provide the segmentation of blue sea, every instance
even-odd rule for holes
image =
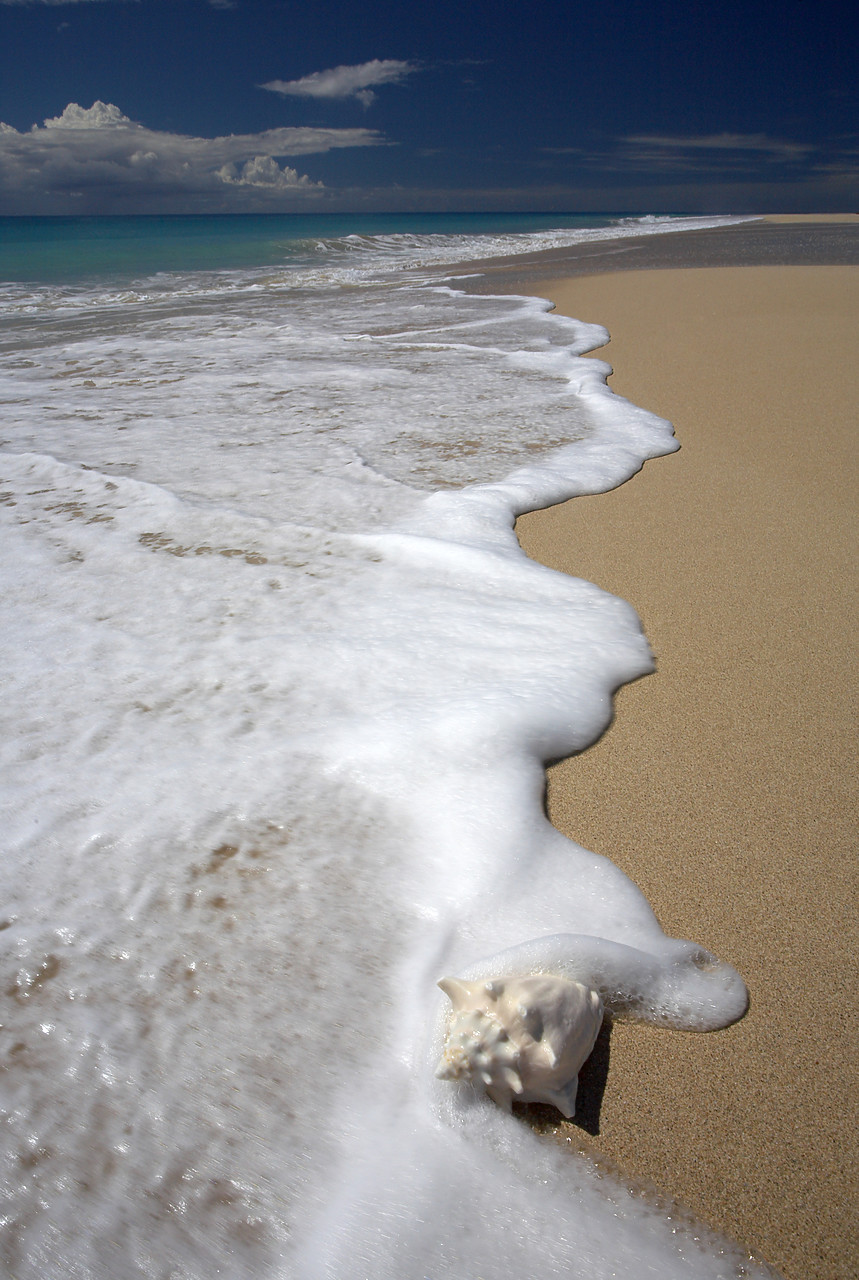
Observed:
[[[444,254],[451,250],[463,260],[474,250],[487,257],[496,243],[501,252],[526,252],[531,248],[576,242],[576,233],[635,225],[639,220],[620,215],[474,214],[257,215],[70,217],[0,217],[0,280],[51,282],[110,277],[137,277],[158,272],[232,270],[259,267],[300,267],[314,264],[320,253],[383,252],[409,247],[426,251],[433,243]]]
[[[672,426],[607,389],[608,365],[584,356],[607,339],[602,327],[557,316],[543,299],[465,293],[482,260],[727,220],[483,215],[0,219],[0,448],[2,732],[2,1106],[3,1266],[18,1280],[245,1279],[450,1280],[762,1277],[736,1246],[684,1229],[570,1152],[543,1141],[504,1108],[504,1093],[573,1105],[583,1030],[571,1012],[577,990],[593,1012],[699,1033],[741,1017],[747,997],[741,976],[693,942],[665,936],[642,893],[613,865],[555,832],[543,812],[544,762],[585,749],[608,725],[615,688],[652,670],[651,653],[632,604],[527,560],[512,531],[517,514],[622,484],[649,458],[671,467]],[[456,977],[492,1001],[540,976],[570,996],[510,1013],[455,1013],[437,981]]]

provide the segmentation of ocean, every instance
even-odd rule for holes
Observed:
[[[763,1276],[737,1247],[679,1223],[498,1107],[466,1082],[435,1078],[451,1006],[436,984],[445,975],[478,981],[544,973],[596,989],[609,1015],[695,1031],[722,1027],[744,1012],[742,977],[698,946],[664,935],[643,895],[613,864],[560,836],[543,813],[544,762],[584,749],[610,722],[613,690],[653,668],[633,606],[526,559],[512,532],[517,514],[613,487],[676,446],[670,424],[610,393],[605,363],[581,358],[607,337],[600,327],[555,316],[541,299],[466,294],[456,263],[722,222],[726,219],[360,216],[0,220],[3,752],[2,967],[2,1263],[14,1279],[426,1280]]]

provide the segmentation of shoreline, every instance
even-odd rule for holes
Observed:
[[[590,580],[634,604],[656,655],[658,672],[618,691],[615,724],[593,748],[548,770],[548,809],[562,833],[615,862],[643,889],[667,933],[693,939],[739,968],[751,989],[747,1018],[728,1030],[701,1037],[617,1024],[609,1038],[607,1074],[589,1140],[573,1125],[553,1125],[557,1134],[636,1180],[651,1184],[795,1280],[842,1280],[859,1269],[850,1205],[856,1203],[856,1085],[849,1025],[858,993],[849,958],[852,833],[856,804],[849,709],[852,421],[859,389],[850,335],[859,305],[859,270],[839,265],[700,266],[547,277],[526,263],[511,291],[549,297],[561,312],[608,327],[612,346],[591,354],[618,361],[613,390],[674,422],[682,451],[651,463],[619,489],[525,515],[516,525],[524,550],[540,562]],[[792,231],[799,262],[816,261],[802,222]],[[672,239],[735,234],[740,227],[662,237],[661,253]],[[500,272],[467,284],[497,292]]]
[[[536,293],[544,297],[547,283],[575,277],[641,270],[726,266],[801,265],[827,266],[859,265],[859,215],[780,215],[704,229],[673,231],[576,244],[568,247],[494,259],[481,259],[459,263],[448,278],[448,283],[469,293]]]

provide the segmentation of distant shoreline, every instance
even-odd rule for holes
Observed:
[[[519,519],[522,547],[539,561],[596,582],[636,606],[657,656],[658,672],[619,691],[615,724],[594,748],[549,770],[549,816],[564,834],[617,862],[645,891],[667,932],[694,939],[740,969],[752,990],[750,1014],[730,1030],[700,1037],[633,1026],[614,1028],[595,1137],[558,1127],[633,1177],[648,1180],[796,1280],[840,1280],[859,1271],[855,1142],[857,1086],[849,1028],[859,996],[847,941],[856,808],[848,696],[855,613],[851,613],[853,422],[859,389],[853,343],[859,301],[859,218],[852,225],[802,220],[653,237],[598,263],[590,245],[463,283],[464,288],[548,296],[562,312],[609,328],[615,391],[675,422],[681,453],[648,463],[638,476],[608,495],[582,498]],[[720,266],[747,256],[750,266]]]
[[[718,228],[673,231],[669,233],[582,244],[518,256],[463,262],[451,270],[452,284],[470,293],[540,292],[532,287],[543,281],[636,270],[650,270],[724,266],[804,265],[831,266],[859,265],[859,215],[783,215],[734,223]]]

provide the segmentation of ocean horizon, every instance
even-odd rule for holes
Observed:
[[[515,252],[517,243],[539,249],[572,242],[564,233],[593,232],[613,228],[628,234],[631,227],[718,224],[727,220],[670,215],[604,213],[590,214],[518,213],[447,213],[283,214],[0,216],[0,281],[52,282],[112,278],[136,278],[149,273],[192,270],[230,270],[281,265],[299,267],[315,261],[325,249],[396,255],[412,246],[429,255],[434,238],[438,252],[457,254],[462,247],[464,261],[472,250],[487,257],[496,247],[500,255]]]

